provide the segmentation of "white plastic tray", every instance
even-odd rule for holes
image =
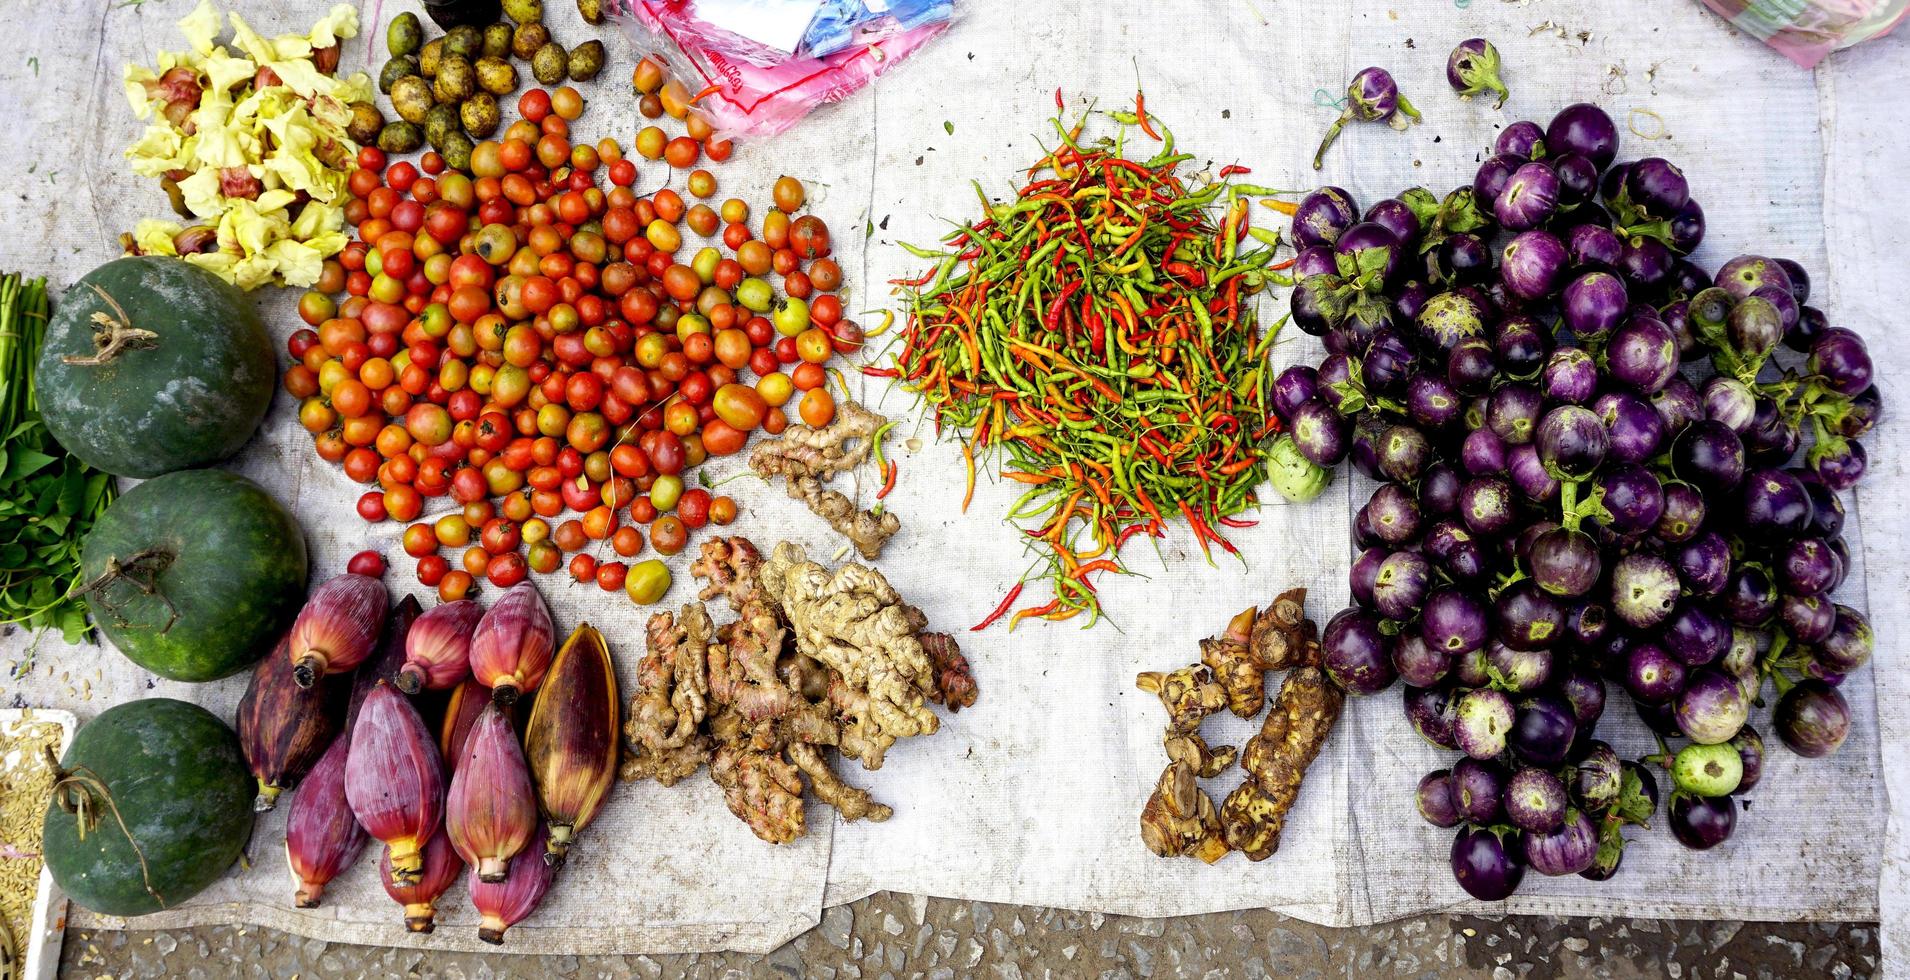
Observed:
[[[54,980],[58,975],[66,918],[66,899],[42,861],[28,935],[14,937],[15,942],[25,944],[25,958],[18,976],[24,980]],[[62,731],[55,754],[63,755],[77,729],[77,720],[70,711],[36,708],[16,709],[0,709],[0,731],[22,721],[57,724]]]

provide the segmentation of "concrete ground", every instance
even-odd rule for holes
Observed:
[[[334,944],[254,928],[214,927],[176,933],[71,931],[66,940],[61,973],[72,978],[261,976],[278,978],[387,977],[479,978],[510,977],[869,978],[1221,978],[1424,977],[1455,978],[1669,977],[1673,980],[1875,976],[1878,972],[1878,938],[1875,924],[1775,924],[1596,918],[1425,916],[1361,929],[1328,929],[1259,910],[1171,919],[1146,919],[884,894],[826,911],[819,926],[769,955],[705,954],[662,956],[537,956],[436,953]]]

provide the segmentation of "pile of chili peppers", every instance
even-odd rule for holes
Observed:
[[[918,279],[896,281],[910,312],[893,367],[865,367],[868,374],[895,378],[930,404],[938,429],[949,424],[965,436],[969,502],[978,460],[1002,463],[1001,475],[1029,487],[1009,513],[1041,554],[1054,598],[1013,612],[1011,627],[1025,617],[1067,620],[1087,611],[1091,625],[1102,613],[1094,581],[1100,573],[1126,571],[1120,552],[1137,534],[1160,539],[1173,518],[1184,518],[1211,563],[1213,546],[1239,556],[1219,528],[1252,526],[1235,516],[1256,505],[1255,489],[1266,477],[1263,447],[1278,429],[1265,354],[1279,328],[1260,333],[1251,299],[1276,274],[1276,233],[1249,227],[1248,196],[1275,191],[1227,183],[1244,168],[1224,167],[1215,178],[1186,180],[1177,171],[1193,155],[1175,152],[1173,138],[1137,95],[1134,111],[1089,112],[1069,127],[1053,119],[1059,143],[1036,163],[1012,203],[992,203],[977,184],[986,216],[947,235],[942,250],[909,249],[937,264]],[[1091,116],[1120,124],[1116,136],[1086,143],[1081,132]],[[1159,152],[1139,163],[1124,152],[1133,127]],[[1016,605],[1023,587],[1018,584],[977,630],[992,624]]]

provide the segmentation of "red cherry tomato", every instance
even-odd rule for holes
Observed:
[[[352,556],[346,566],[347,572],[377,578],[382,577],[386,569],[386,561],[379,552],[372,550],[364,550]],[[368,494],[368,496],[378,497],[382,506],[382,495]]]

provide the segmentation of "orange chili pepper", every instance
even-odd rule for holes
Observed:
[[[1023,618],[1045,616],[1052,612],[1062,604],[1058,598],[1045,604],[1016,611],[1010,619],[1009,632],[1013,631]]]
[[[975,464],[972,450],[969,446],[963,445],[963,455],[965,467],[966,487],[961,509],[964,514],[971,503],[975,491],[976,475]]]

